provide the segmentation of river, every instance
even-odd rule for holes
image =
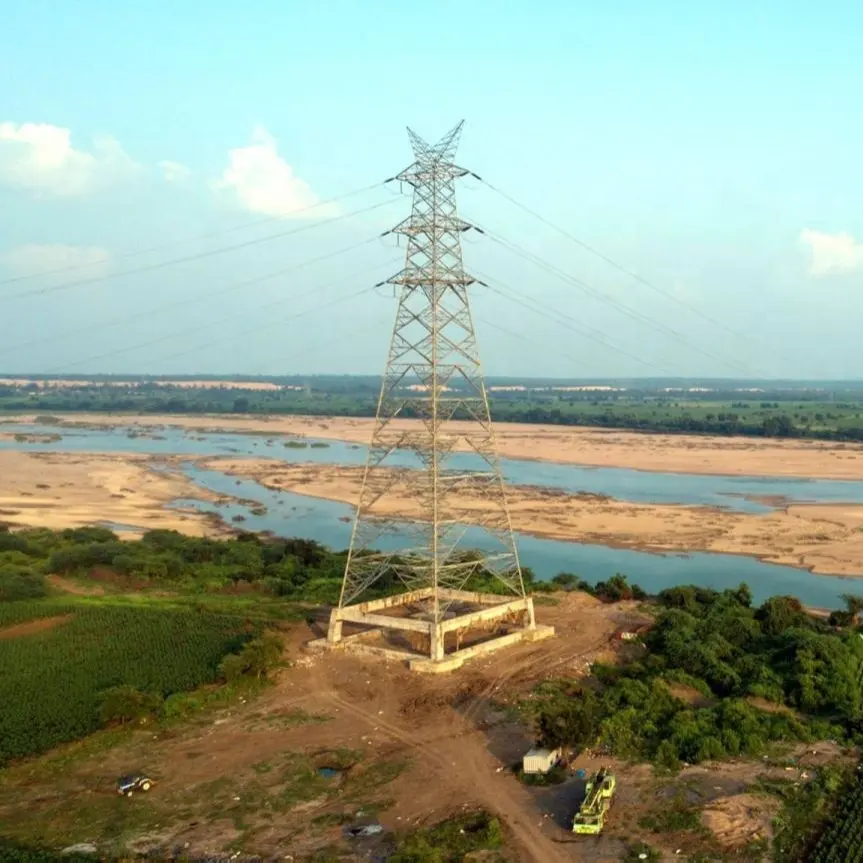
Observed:
[[[650,592],[684,582],[720,589],[748,582],[757,602],[773,594],[793,594],[809,605],[830,608],[842,606],[841,594],[853,591],[856,579],[811,574],[803,570],[765,563],[751,557],[701,553],[659,554],[538,538],[522,534],[517,537],[521,559],[543,580],[565,570],[593,582],[621,572]],[[501,459],[504,474],[510,483],[596,493],[630,501],[720,506],[739,511],[760,512],[771,510],[764,498],[781,498],[789,501],[863,503],[863,482],[674,474],[609,468],[589,468],[527,460]],[[278,458],[293,463],[363,464],[366,447],[342,442],[230,433],[207,433],[168,427],[144,434],[124,428],[94,429],[2,424],[0,431],[15,434],[62,434],[61,440],[46,442],[0,440],[0,449],[66,452],[128,452],[158,455],[222,455]],[[236,503],[217,507],[201,501],[180,501],[175,504],[217,511],[227,521],[241,515],[243,528],[314,539],[337,549],[348,544],[353,507],[345,504],[267,488],[255,482],[186,464],[183,469],[193,481],[218,493],[252,500],[267,507],[266,513],[256,515],[248,506]],[[467,528],[465,543],[482,548],[487,540],[479,528]],[[397,454],[401,465],[414,466],[410,452]],[[457,456],[457,462],[467,470],[474,466],[469,456]],[[393,535],[390,547],[400,548],[402,540]]]

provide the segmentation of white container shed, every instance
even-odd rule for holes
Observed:
[[[543,748],[532,748],[523,756],[523,770],[525,774],[544,774],[549,772],[560,760],[562,756],[562,750],[558,748],[551,750]]]

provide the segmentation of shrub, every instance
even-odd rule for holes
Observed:
[[[259,680],[266,678],[281,660],[283,648],[283,642],[277,634],[272,632],[265,632],[262,636],[247,643],[239,654],[231,654],[223,658],[219,666],[220,673],[227,682],[233,682],[242,677],[247,677]]]
[[[100,695],[99,717],[102,724],[123,724],[155,717],[159,713],[163,701],[162,696],[155,693],[143,693],[128,685],[122,685],[107,689]]]

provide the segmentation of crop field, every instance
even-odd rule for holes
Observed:
[[[809,863],[861,863],[863,859],[863,773],[858,769],[856,783],[844,797],[835,815],[827,828],[820,838],[809,859]]]
[[[85,735],[99,728],[99,694],[114,686],[129,685],[142,692],[165,697],[215,680],[220,659],[242,645],[251,635],[242,618],[183,610],[67,603],[17,602],[0,607],[0,626],[11,636],[0,640],[0,765],[12,758],[40,753],[56,745]],[[26,621],[33,621],[32,630],[26,631]]]

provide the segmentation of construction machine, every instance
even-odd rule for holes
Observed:
[[[572,831],[577,834],[590,835],[598,835],[603,829],[606,815],[610,807],[616,788],[616,776],[607,768],[603,767],[587,780],[584,799],[578,811],[574,817]]]

